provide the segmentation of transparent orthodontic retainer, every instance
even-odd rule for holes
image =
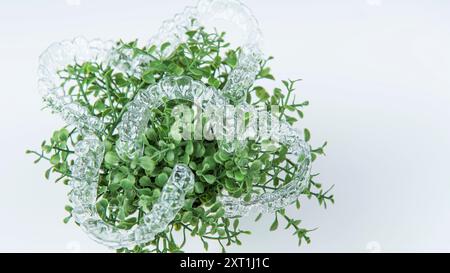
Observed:
[[[105,126],[101,120],[91,115],[85,108],[73,101],[62,86],[57,72],[63,69],[70,64],[90,61],[105,64],[118,71],[139,75],[141,64],[150,61],[143,58],[134,58],[131,52],[119,52],[113,41],[89,40],[82,38],[53,44],[41,55],[38,69],[39,81],[39,89],[47,106],[55,112],[59,113],[68,124],[75,126],[84,139],[76,144],[74,164],[71,168],[71,187],[70,200],[73,205],[73,218],[88,235],[96,241],[111,248],[131,247],[144,244],[150,241],[167,228],[184,204],[186,194],[193,189],[195,178],[188,166],[176,165],[158,200],[154,205],[151,211],[144,216],[143,223],[129,230],[120,229],[105,222],[97,213],[96,206],[99,171],[104,158],[105,146],[98,136],[103,134]],[[126,112],[117,128],[119,139],[116,145],[117,153],[122,157],[133,158],[142,154],[142,149],[138,140],[145,130],[149,121],[151,109],[161,106],[163,99],[174,100],[180,99],[194,102],[205,108],[212,106],[218,107],[232,104],[246,109],[250,107],[244,101],[246,92],[252,86],[259,69],[259,63],[263,57],[260,48],[262,37],[257,22],[247,7],[237,0],[200,0],[196,7],[189,7],[172,19],[164,22],[158,34],[151,39],[149,44],[158,46],[169,40],[172,49],[184,41],[186,28],[193,25],[213,27],[217,21],[222,25],[232,26],[229,31],[241,39],[236,44],[242,48],[237,67],[232,71],[224,89],[219,91],[186,77],[168,77],[140,92],[128,106]],[[225,208],[225,217],[243,217],[251,211],[264,212],[273,212],[292,204],[305,189],[310,176],[311,156],[309,145],[301,138],[299,133],[286,122],[280,120],[278,141],[288,147],[288,154],[297,160],[299,168],[292,182],[272,192],[254,196],[247,202],[240,198],[223,195],[218,198]],[[167,50],[159,54],[172,51]]]

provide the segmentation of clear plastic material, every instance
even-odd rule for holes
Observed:
[[[77,63],[83,63],[89,61],[101,63],[106,63],[109,55],[113,48],[114,43],[110,41],[93,40],[89,41],[81,37],[70,41],[64,41],[52,44],[40,57],[38,71],[38,88],[46,105],[54,111],[61,114],[63,118],[68,124],[75,125],[78,129],[99,132],[103,131],[104,126],[100,120],[93,116],[83,107],[73,102],[73,98],[68,94],[68,90],[63,85],[63,80],[59,77],[58,72],[68,66]]]
[[[272,127],[279,128],[278,134],[276,137],[279,144],[285,145],[288,149],[287,153],[298,166],[296,173],[294,174],[290,183],[272,192],[268,192],[258,195],[254,195],[250,201],[245,201],[243,197],[238,199],[228,196],[220,196],[219,199],[224,207],[225,211],[225,216],[230,218],[235,217],[241,217],[246,215],[252,211],[257,213],[259,212],[263,213],[274,212],[293,204],[305,190],[309,181],[312,161],[310,147],[300,136],[301,134],[286,122],[283,121],[278,124],[272,124]]]
[[[135,100],[129,104],[128,110],[118,128],[120,137],[116,148],[119,155],[135,157],[142,153],[142,147],[138,138],[145,132],[150,116],[150,109],[159,107],[162,103],[162,97],[171,100],[180,99],[194,102],[198,106],[204,109],[212,108],[221,109],[227,105],[227,100],[221,96],[219,91],[208,87],[187,77],[171,77],[161,80],[159,84],[153,86],[139,94]],[[292,204],[304,190],[308,182],[311,164],[311,155],[309,145],[303,141],[299,133],[286,122],[279,122],[274,118],[270,127],[278,129],[273,137],[278,143],[287,146],[290,157],[297,162],[299,167],[291,183],[273,192],[255,196],[247,203],[243,198],[239,199],[223,195],[219,198],[225,208],[227,217],[243,216],[252,210],[263,212],[273,212]],[[233,138],[229,143],[226,139],[222,142],[231,145],[242,140]],[[244,102],[237,106],[241,109],[251,109],[249,105]],[[212,122],[218,122],[212,117]]]
[[[175,166],[168,182],[163,189],[160,197],[150,212],[145,215],[143,223],[129,230],[120,229],[103,221],[96,211],[96,206],[99,171],[104,158],[105,148],[98,136],[102,135],[105,125],[103,121],[93,116],[83,107],[75,102],[64,87],[57,73],[68,65],[90,61],[110,66],[117,71],[126,71],[130,74],[140,75],[141,64],[150,61],[143,58],[135,58],[131,52],[119,51],[113,42],[96,40],[91,41],[81,38],[53,44],[40,56],[39,71],[39,89],[47,106],[55,112],[59,113],[69,125],[75,126],[84,138],[76,146],[74,165],[70,168],[72,174],[70,200],[73,205],[73,215],[75,220],[89,236],[100,243],[113,248],[130,247],[150,242],[158,233],[163,232],[172,221],[184,204],[185,195],[192,190],[195,178],[189,167],[182,165]],[[205,109],[209,106],[220,107],[229,104],[237,105],[243,109],[251,108],[244,101],[245,94],[252,85],[259,70],[259,65],[262,55],[260,50],[261,34],[256,20],[245,6],[237,0],[200,0],[196,7],[187,7],[183,13],[178,14],[171,20],[165,22],[157,35],[151,39],[150,44],[159,45],[164,42],[171,42],[171,51],[186,38],[184,33],[193,23],[215,28],[214,20],[229,22],[233,26],[229,32],[237,31],[240,40],[237,45],[242,48],[236,68],[231,73],[225,88],[219,91],[208,87],[187,77],[169,77],[139,93],[129,105],[118,127],[119,140],[116,144],[116,150],[121,157],[133,158],[142,154],[142,147],[138,140],[148,125],[150,109],[161,106],[163,97],[171,100],[180,99],[189,100]],[[309,177],[311,158],[309,147],[301,138],[299,133],[285,122],[280,122],[279,141],[289,147],[289,154],[298,162],[299,168],[292,182],[276,191],[254,196],[249,202],[228,196],[219,197],[225,208],[227,217],[243,216],[251,210],[266,212],[275,211],[294,202],[306,187]],[[221,145],[229,147],[238,147],[246,142],[224,140]]]
[[[167,183],[164,187],[158,200],[154,205],[151,211],[144,216],[142,224],[136,226],[130,230],[120,229],[107,223],[101,219],[96,210],[96,205],[99,169],[103,160],[104,148],[102,142],[95,137],[87,135],[86,139],[78,143],[76,147],[76,159],[74,164],[71,169],[73,178],[70,184],[72,188],[69,198],[73,206],[72,212],[74,219],[89,236],[96,241],[104,245],[114,248],[131,247],[144,244],[154,239],[156,235],[164,231],[170,223],[175,217],[179,210],[183,207],[186,193],[192,191],[194,183],[194,175],[187,166],[181,165],[175,166],[171,175]]]

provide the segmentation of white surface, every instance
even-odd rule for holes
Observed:
[[[268,232],[271,216],[254,225],[249,218],[244,224],[255,232],[243,240],[243,246],[230,251],[285,252],[363,252],[377,250],[388,252],[407,251],[450,251],[450,185],[449,176],[450,130],[448,120],[450,116],[450,2],[443,0],[425,1],[415,0],[275,1],[247,0],[247,4],[252,8],[265,35],[266,52],[277,57],[273,64],[274,72],[278,79],[301,77],[304,81],[299,85],[299,96],[312,102],[306,113],[305,125],[312,129],[314,141],[329,140],[328,157],[320,160],[316,166],[325,185],[335,184],[336,205],[325,211],[315,203],[305,202],[301,212],[293,212],[302,218],[306,227],[321,227],[312,236],[312,245],[297,248],[295,238],[285,231]],[[45,164],[34,166],[31,157],[24,154],[27,148],[36,148],[62,123],[57,117],[41,111],[41,101],[36,90],[37,57],[52,42],[81,35],[91,38],[147,39],[156,31],[161,22],[195,1],[121,1],[49,0],[45,1],[1,1],[0,6],[0,73],[1,87],[0,114],[2,154],[0,158],[0,214],[2,218],[0,228],[0,251],[30,251],[37,252],[60,251],[108,251],[86,237],[75,225],[62,224],[67,188],[44,180]],[[195,242],[187,246],[186,251],[202,251],[201,243]]]

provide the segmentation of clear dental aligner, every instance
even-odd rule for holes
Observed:
[[[185,202],[185,197],[188,192],[192,191],[194,183],[194,175],[187,166],[181,165],[176,165],[167,183],[164,187],[158,200],[151,211],[144,216],[143,223],[129,230],[120,229],[102,220],[98,214],[96,207],[97,191],[100,166],[103,160],[104,147],[101,141],[97,137],[91,136],[87,136],[87,138],[77,144],[75,153],[77,157],[74,164],[71,169],[72,173],[72,180],[70,183],[72,190],[69,196],[70,200],[73,205],[73,209],[72,214],[75,220],[80,226],[91,238],[100,243],[112,248],[132,247],[136,245],[141,245],[153,240],[157,234],[164,232],[167,227],[183,206]]]
[[[168,98],[170,100],[181,99],[194,102],[198,105],[205,109],[212,106],[219,109],[227,105],[227,101],[216,89],[206,87],[203,83],[195,81],[187,77],[169,77],[163,79],[157,84],[149,88],[138,95],[134,101],[129,104],[128,110],[118,127],[120,139],[115,146],[120,156],[125,157],[133,158],[141,154],[143,148],[139,141],[139,137],[143,134],[147,126],[150,116],[150,109],[159,107],[163,103],[162,98]],[[291,183],[272,192],[253,196],[251,201],[245,202],[243,198],[235,198],[227,196],[223,196],[219,197],[225,209],[227,217],[232,217],[243,216],[252,210],[263,212],[274,212],[291,204],[296,201],[300,194],[304,191],[308,181],[311,164],[311,158],[309,145],[303,141],[298,132],[285,121],[280,121],[279,124],[272,124],[272,128],[280,128],[274,137],[278,143],[288,147],[288,153],[293,159],[297,161],[299,168],[295,174]],[[236,107],[249,110],[250,106],[244,102]],[[276,122],[277,118],[273,118],[272,123]]]
[[[163,232],[183,206],[186,193],[192,190],[195,177],[187,166],[181,165],[176,166],[158,201],[144,219],[143,223],[130,230],[123,230],[107,223],[100,218],[96,210],[97,189],[100,168],[104,158],[104,147],[99,137],[103,132],[105,125],[103,121],[89,114],[88,110],[75,102],[62,85],[58,72],[71,64],[90,61],[110,66],[117,71],[125,71],[129,74],[140,76],[142,65],[150,60],[143,58],[133,58],[130,52],[119,51],[113,42],[96,40],[91,41],[81,38],[54,44],[40,56],[39,74],[39,88],[47,106],[55,112],[60,113],[68,125],[73,125],[84,138],[76,146],[74,165],[70,168],[72,173],[70,200],[73,204],[73,215],[75,220],[89,236],[100,243],[113,248],[130,247],[150,242],[158,233]],[[172,46],[160,55],[172,50],[186,39],[185,32],[193,23],[199,26],[209,26],[210,21],[216,19],[226,20],[236,25],[246,34],[241,43],[241,52],[236,68],[230,74],[230,78],[223,90],[218,91],[185,77],[177,78],[166,78],[145,90],[141,91],[127,107],[127,111],[118,127],[119,140],[116,144],[117,153],[122,157],[133,158],[140,155],[142,151],[138,138],[147,126],[149,109],[160,106],[163,98],[174,99],[182,98],[194,101],[205,107],[209,105],[219,106],[229,104],[238,105],[244,109],[249,107],[243,101],[244,95],[252,85],[259,70],[259,64],[262,57],[260,46],[262,36],[256,20],[245,6],[237,0],[200,0],[198,6],[187,8],[171,20],[164,22],[158,34],[151,39],[150,44],[158,46],[165,42],[170,42]],[[292,182],[276,191],[253,196],[250,202],[224,195],[219,198],[226,210],[226,217],[244,216],[251,210],[266,212],[276,211],[294,202],[303,191],[308,182],[311,162],[311,157],[309,147],[292,127],[282,120],[280,128],[279,142],[289,147],[289,154],[297,160],[299,168]],[[231,152],[242,143],[225,143],[221,144],[230,147]]]

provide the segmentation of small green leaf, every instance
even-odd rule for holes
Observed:
[[[140,158],[139,163],[140,166],[149,173],[152,173],[154,171],[155,167],[155,162],[151,159],[153,158],[149,157],[145,156],[145,157]]]
[[[104,102],[101,100],[99,100],[95,102],[94,107],[97,111],[102,112],[106,109]]]
[[[309,130],[308,129],[304,129],[304,137],[306,142],[309,142],[311,138],[311,135]]]
[[[220,82],[219,80],[213,77],[210,77],[208,80],[208,84],[213,87],[215,88],[219,88],[221,83]]]
[[[197,32],[196,30],[191,30],[193,31],[187,31],[186,34],[189,38],[193,38]]]
[[[194,151],[195,157],[199,158],[204,156],[204,155],[206,151],[206,150],[202,143],[198,142],[197,141],[194,145]]]
[[[118,73],[114,75],[114,80],[116,84],[120,87],[124,87],[128,85],[130,83],[123,77],[125,76],[121,73]]]
[[[222,206],[222,204],[218,202],[214,204],[210,209],[211,212],[217,212]]]
[[[63,220],[63,221],[66,225],[70,220],[72,217],[73,216],[67,216],[69,217],[65,217]]]
[[[115,166],[119,163],[119,159],[116,153],[111,151],[109,152],[107,152],[105,156],[105,161],[108,165]]]
[[[169,177],[168,176],[166,173],[162,173],[158,175],[155,182],[156,182],[156,183],[159,187],[163,187],[166,183],[167,182]]]
[[[203,242],[202,240],[204,248],[207,252],[208,250],[208,243],[207,242],[203,240]]]
[[[121,186],[120,181],[117,183],[111,183],[108,187],[109,191],[113,192],[113,193],[119,190]]]
[[[132,179],[126,178],[121,181],[121,185],[123,189],[128,190],[133,189],[134,185],[134,181],[130,180]]]
[[[204,187],[203,183],[199,182],[196,182],[194,185],[195,192],[199,194],[205,193],[204,192]]]
[[[151,184],[151,179],[149,177],[145,176],[144,176],[140,178],[139,181],[139,185],[143,187],[149,187]]]
[[[250,202],[252,198],[252,195],[249,193],[245,195],[244,200],[246,202]],[[249,188],[251,188],[250,186]]]
[[[50,168],[46,170],[44,175],[47,180],[49,179],[52,169],[53,168]]]
[[[238,230],[237,229],[239,225],[239,219],[235,219],[233,223],[233,226],[234,230]]]
[[[66,204],[65,209],[66,211],[70,213],[72,213],[73,209],[71,206],[67,205]]]
[[[234,179],[235,177],[236,181],[240,182],[244,181],[245,177],[245,173],[244,175],[241,171],[236,171],[234,174]]]
[[[156,188],[156,189],[153,190],[153,196],[151,196],[155,199],[159,198],[161,194],[160,190]]]
[[[207,227],[207,224],[206,223],[202,223],[202,224],[198,232],[199,235],[201,236],[205,235]]]
[[[298,121],[295,117],[286,116],[286,121],[291,125],[292,125]]]
[[[167,152],[167,153],[165,158],[167,162],[174,162],[175,158],[175,154],[174,151],[171,151]]]
[[[224,162],[230,159],[230,155],[226,152],[222,150],[220,151],[219,152],[219,158]]]
[[[227,55],[225,62],[227,64],[233,68],[237,65],[238,60],[237,55],[235,51],[228,51],[226,55]]]
[[[255,222],[257,222],[262,218],[263,214],[261,213],[256,217]]]
[[[97,202],[96,206],[97,210],[99,213],[101,217],[105,217],[106,215],[106,213],[108,206],[109,203],[108,202],[106,199],[102,199],[98,202]]]
[[[268,67],[264,68],[260,73],[260,76],[263,78],[273,80],[275,80],[274,76],[271,73],[271,69]]]
[[[283,91],[279,88],[275,88],[274,91],[274,96],[278,99],[282,99],[286,96],[281,92]]]
[[[163,43],[160,48],[161,52],[164,52],[169,46],[170,48],[171,43],[169,42],[165,42],[167,43]]]
[[[142,78],[145,83],[152,84],[156,82],[153,71],[149,71],[145,72],[142,76]]]
[[[275,220],[271,226],[270,229],[270,231],[274,231],[278,229],[278,224],[279,226],[278,219],[279,218],[275,218]]]
[[[225,210],[222,208],[220,208],[215,215],[215,218],[220,218],[224,216],[225,214]]]
[[[251,170],[255,171],[259,171],[262,167],[262,162],[259,160],[257,160],[252,163],[250,169],[251,167]]]
[[[203,177],[207,183],[212,185],[216,181],[216,177],[212,175],[204,175]]]
[[[198,76],[199,77],[203,76],[204,72],[200,69],[194,67],[190,67],[189,70],[194,76]]]
[[[259,87],[255,87],[256,96],[262,101],[265,101],[269,99],[270,97],[270,96],[266,90],[262,87],[258,86]]]
[[[175,75],[179,76],[183,75],[184,71],[184,69],[183,68],[179,66],[175,66],[172,70],[172,71]]]
[[[69,134],[68,130],[64,128],[65,129],[61,129],[59,132],[59,140],[64,142],[69,138]]]
[[[194,146],[192,141],[189,141],[186,145],[185,149],[185,153],[189,155],[192,155],[194,152]]]
[[[190,222],[192,219],[193,215],[191,211],[188,211],[184,213],[182,218],[182,222],[186,224],[190,223]]]

